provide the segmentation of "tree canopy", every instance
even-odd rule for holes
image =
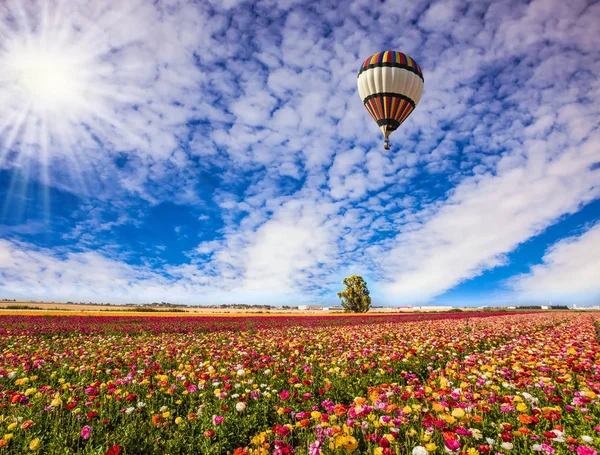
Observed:
[[[351,312],[364,313],[368,312],[371,305],[371,300],[366,283],[362,277],[358,275],[352,275],[352,276],[345,278],[342,283],[347,287],[342,291],[337,293],[337,294],[341,301],[342,306],[346,312]]]

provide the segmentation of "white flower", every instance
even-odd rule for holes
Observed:
[[[514,446],[512,443],[508,442],[503,442],[501,445],[502,448],[506,450],[512,450]]]
[[[581,439],[587,443],[591,443],[593,440],[593,438],[587,435],[583,435],[582,437],[581,435]]]
[[[246,374],[244,369],[239,368],[241,369],[237,370],[237,375],[240,376],[244,376]]]
[[[125,410],[125,413],[129,415],[130,414],[135,411],[135,408],[134,407],[130,407]]]
[[[137,407],[140,408],[142,408],[146,406],[146,404],[144,402],[140,401],[137,403]]]
[[[240,395],[236,393],[237,394],[233,394],[232,393],[231,398],[235,399],[239,397]]]
[[[162,412],[166,412],[168,409],[168,407],[166,406],[162,406],[160,409],[161,414]]]
[[[487,443],[491,446],[494,446],[496,442],[495,440],[490,438],[486,438]]]
[[[415,446],[412,451],[412,455],[429,455],[429,452],[422,446]]]
[[[234,386],[236,388],[240,388],[241,386],[241,384],[239,383],[235,383]]]
[[[542,445],[540,444],[534,444],[532,447],[533,450],[536,451],[542,451],[543,449],[542,450]]]
[[[266,369],[263,374],[265,375],[263,376],[269,376],[271,374],[271,370],[267,369]]]
[[[9,379],[13,379],[16,375],[16,372],[14,371],[10,371],[12,372],[8,373],[8,375],[7,375]]]
[[[237,402],[235,406],[236,411],[241,412],[243,412],[246,408],[246,404],[242,402]]]
[[[478,440],[482,439],[482,434],[480,430],[473,428],[468,429],[470,430],[474,439]]]

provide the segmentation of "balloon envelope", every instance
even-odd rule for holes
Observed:
[[[367,110],[378,125],[386,138],[401,125],[412,112],[420,100],[423,92],[424,80],[420,66],[409,56],[400,52],[392,51],[377,52],[364,61],[358,74],[358,88],[359,94]]]

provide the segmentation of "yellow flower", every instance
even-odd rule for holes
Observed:
[[[460,418],[464,417],[465,413],[465,411],[461,408],[455,408],[454,410],[453,408],[452,415],[453,417]]]
[[[527,411],[527,406],[526,404],[521,402],[516,407],[516,408],[518,411],[523,412]]]
[[[479,455],[479,451],[477,449],[473,448],[469,448],[467,451],[468,455]]]
[[[59,393],[56,393],[53,400],[51,401],[50,405],[53,407],[58,407],[62,406],[63,402],[61,398]]]
[[[379,447],[378,447],[374,449],[373,454],[376,455],[382,455],[383,453],[383,448]]]
[[[311,414],[311,418],[316,419],[314,420],[320,419],[321,415],[322,414],[318,411],[312,411]]]
[[[425,449],[430,452],[432,452],[436,450],[437,448],[436,444],[432,443],[429,443],[425,445]]]
[[[40,442],[38,438],[36,438],[32,440],[29,445],[29,449],[33,451],[37,450],[40,446]]]
[[[432,407],[435,412],[440,412],[444,411],[445,407],[438,403],[433,403]]]
[[[358,443],[356,439],[354,437],[350,436],[346,436],[345,438],[345,442],[343,443],[343,447],[347,450],[351,452],[353,452],[358,447]]]
[[[16,428],[17,427],[17,423],[12,423],[8,426],[8,430],[10,431]]]
[[[162,416],[162,417],[166,419],[170,417],[170,413],[171,412],[167,411],[163,413]]]
[[[180,425],[183,421],[182,417],[178,417],[175,419],[175,423],[178,425]]]
[[[8,433],[4,435],[3,439],[8,441],[9,440],[13,437],[13,434],[12,433]]]

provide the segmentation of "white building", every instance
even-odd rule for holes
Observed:
[[[319,305],[299,305],[298,308],[299,310],[308,311],[322,311],[323,309],[323,307]]]

